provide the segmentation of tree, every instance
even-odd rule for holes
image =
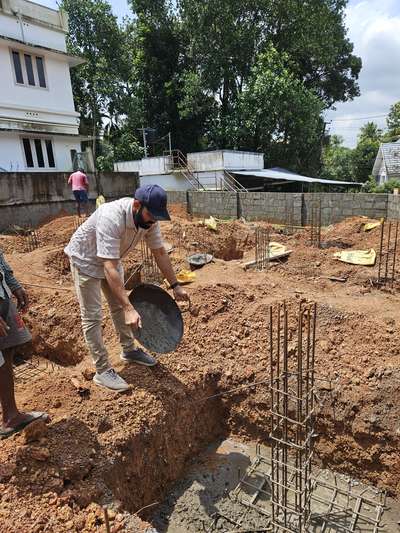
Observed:
[[[345,101],[353,98],[359,94],[357,80],[362,61],[352,54],[353,47],[347,38],[344,22],[344,10],[347,0],[310,0],[306,2],[295,0],[177,0],[182,23],[182,34],[185,41],[187,65],[196,75],[198,97],[202,91],[204,97],[213,96],[217,106],[207,139],[208,147],[228,147],[234,137],[232,113],[237,113],[237,104],[242,95],[252,83],[253,67],[258,63],[260,55],[268,53],[271,47],[286,58],[287,69],[298,82],[328,108],[338,101]],[[319,157],[321,129],[320,121],[316,121],[310,144],[302,138],[292,139],[292,143],[308,144],[310,153]],[[254,144],[254,138],[249,138],[250,145],[242,144],[243,148],[251,148]],[[277,95],[276,107],[280,109],[281,103]],[[303,146],[297,151],[305,153],[307,149]],[[285,153],[277,146],[276,153]]]
[[[369,122],[361,128],[358,138],[358,143],[352,154],[353,161],[352,165],[353,169],[353,176],[355,181],[360,182],[366,182],[370,175],[378,152],[382,133],[376,124],[372,122]]]
[[[178,106],[181,99],[181,92],[183,83],[181,76],[183,71],[181,62],[185,55],[180,36],[180,27],[175,11],[168,1],[160,0],[130,0],[129,3],[134,14],[134,18],[130,27],[130,46],[133,51],[132,58],[132,66],[136,80],[136,93],[143,111],[143,124],[148,127],[155,128],[160,138],[171,131],[175,146],[185,149],[188,145],[185,130],[184,120],[181,121]]]
[[[230,104],[243,89],[259,54],[272,45],[280,52],[289,56],[294,74],[319,96],[329,108],[336,101],[345,101],[353,98],[359,94],[357,80],[362,60],[352,54],[353,46],[347,38],[344,22],[344,9],[348,0],[309,0],[303,3],[296,0],[178,0],[190,58],[200,73],[206,90],[211,90],[220,101],[222,114],[226,115],[230,109]]]
[[[319,157],[323,126],[321,115],[323,103],[317,96],[295,77],[288,67],[288,57],[270,46],[268,50],[260,54],[244,90],[240,96],[234,114],[235,120],[227,129],[226,136],[231,135],[230,145],[239,149],[245,148],[265,152],[269,166],[284,166],[294,170],[312,173],[316,173],[319,166]]]
[[[122,34],[117,22],[116,17],[112,14],[111,7],[105,0],[62,0],[61,7],[69,14],[69,34],[67,38],[67,48],[70,53],[81,56],[85,59],[85,63],[73,69],[71,75],[75,104],[81,115],[81,132],[92,136],[93,155],[96,159],[97,144],[96,139],[107,122],[112,125],[119,110],[119,102],[125,91],[123,76],[126,71],[126,66],[121,62],[124,57]]]
[[[87,62],[72,73],[77,106],[83,117],[83,132],[93,134],[102,130],[112,149],[103,151],[101,165],[111,165],[111,154],[133,157],[140,141],[137,129],[143,125],[156,129],[160,138],[171,132],[174,146],[184,151],[239,146],[243,149],[264,149],[271,164],[281,164],[297,170],[312,172],[319,171],[322,133],[321,112],[338,101],[347,101],[358,94],[357,78],[361,65],[360,59],[353,55],[344,24],[344,11],[346,0],[269,0],[128,0],[134,16],[119,26],[106,0],[63,0],[63,6],[70,15],[69,51],[85,56]],[[122,147],[122,139],[128,139],[129,154]],[[252,96],[253,89],[260,100]]]
[[[280,51],[286,52],[293,62],[293,68],[299,78],[323,100],[327,108],[331,107],[335,102],[350,100],[359,95],[359,88],[357,83],[358,75],[361,69],[361,59],[353,54],[353,45],[346,36],[347,30],[344,23],[345,9],[348,0],[311,0],[300,2],[296,0],[278,0],[265,2],[270,6],[268,24],[266,30],[266,40],[269,35],[275,47]]]
[[[353,178],[353,158],[351,149],[343,146],[343,138],[336,135],[332,135],[329,140],[329,143],[324,147],[322,157],[322,168],[320,176],[325,179],[344,181],[355,181]]]
[[[400,101],[391,106],[389,114],[387,118],[388,135],[393,139],[390,140],[395,140],[400,137]]]
[[[379,142],[382,136],[382,130],[378,127],[376,123],[372,122],[368,122],[363,126],[361,128],[358,137],[358,142],[363,142],[368,140],[372,141]]]

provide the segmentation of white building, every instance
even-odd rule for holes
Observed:
[[[76,153],[81,151],[79,132],[79,115],[75,110],[70,75],[70,68],[83,62],[81,58],[71,56],[66,51],[66,35],[68,31],[68,19],[64,12],[50,9],[27,0],[0,0],[0,70],[1,74],[0,93],[0,171],[16,172],[27,171],[70,171],[72,167],[72,160]]]
[[[400,179],[400,138],[398,141],[391,143],[383,143],[381,144],[373,167],[372,174],[379,185],[381,185],[391,179]]]
[[[219,150],[204,152],[188,153],[186,157],[177,150],[173,150],[171,155],[144,158],[140,160],[115,163],[114,170],[120,172],[135,171],[139,172],[141,185],[157,183],[166,190],[189,190],[195,188],[202,188],[210,190],[240,190],[244,189],[236,180],[232,173],[238,170],[258,170],[264,168],[264,158],[262,153],[233,150]]]

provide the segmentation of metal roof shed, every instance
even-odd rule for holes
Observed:
[[[291,183],[301,183],[303,188],[303,184],[315,185],[317,184],[331,186],[341,186],[352,187],[356,186],[361,187],[363,183],[321,179],[323,178],[314,178],[306,176],[303,176],[287,170],[279,168],[271,168],[273,169],[253,170],[231,170],[232,173],[238,176],[258,178],[262,181],[263,185],[268,183],[276,185],[281,185]]]

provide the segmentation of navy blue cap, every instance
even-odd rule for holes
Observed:
[[[142,205],[146,207],[155,220],[171,220],[170,216],[167,209],[167,192],[158,185],[154,184],[140,187],[136,190],[134,196]]]

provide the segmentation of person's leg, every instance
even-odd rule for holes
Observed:
[[[83,204],[83,209],[85,217],[88,217],[89,215],[89,209],[88,211],[89,201],[87,191],[83,191],[83,201],[82,206]]]
[[[2,409],[3,427],[9,427],[15,419],[17,419],[20,414],[17,408],[14,391],[14,380],[12,364],[13,354],[11,350],[3,350],[3,357],[4,361],[0,368],[0,401]]]
[[[14,377],[12,363],[13,362],[14,348],[3,350],[2,357],[5,361],[0,367],[0,402],[2,410],[2,415],[3,423],[0,432],[0,439],[22,429],[30,423],[40,418],[47,420],[48,416],[47,413],[34,411],[30,412],[20,412],[16,404],[14,385]]]
[[[84,337],[92,357],[97,373],[102,373],[111,368],[108,357],[107,351],[104,345],[102,334],[102,311],[101,288],[101,280],[84,275],[73,265],[71,265],[71,270],[73,278],[75,289],[80,307],[82,326]]]
[[[126,326],[124,312],[122,306],[112,292],[106,280],[102,280],[101,286],[109,306],[115,329],[119,337],[120,343],[125,353],[135,349],[135,340],[131,326]]]
[[[75,198],[76,203],[77,215],[80,219],[81,214],[80,205],[80,191],[76,190],[72,192]]]

